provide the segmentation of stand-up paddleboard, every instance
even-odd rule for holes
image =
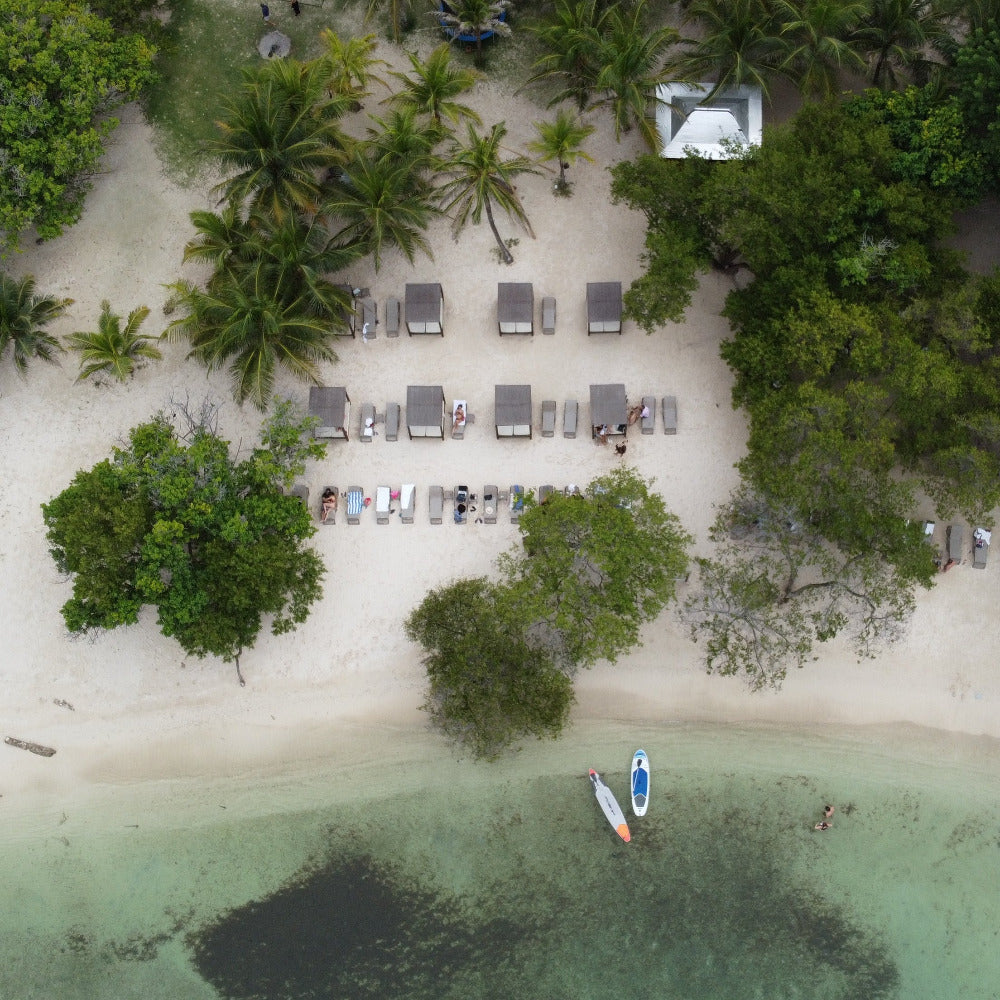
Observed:
[[[648,806],[650,775],[648,758],[644,750],[640,749],[634,753],[631,768],[631,791],[632,807],[636,816],[640,817],[646,814]]]
[[[603,782],[598,774],[594,769],[590,769],[589,774],[595,793],[596,798],[609,822],[619,835],[626,843],[630,841],[630,832],[623,812],[611,791]]]

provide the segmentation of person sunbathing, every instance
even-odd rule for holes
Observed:
[[[466,419],[464,408],[460,403],[455,409],[453,419],[453,426],[456,428],[465,423]]]

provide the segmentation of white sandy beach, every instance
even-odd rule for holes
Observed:
[[[356,528],[342,514],[313,539],[328,568],[323,599],[298,631],[276,639],[267,634],[242,660],[248,686],[239,688],[232,665],[186,658],[149,615],[138,625],[92,639],[71,639],[58,612],[70,589],[48,556],[39,506],[66,486],[76,470],[100,461],[129,428],[182,395],[223,399],[222,430],[245,449],[256,440],[261,416],[231,403],[225,373],[209,377],[175,345],[124,388],[75,384],[77,358],[66,354],[60,368],[37,362],[24,382],[7,365],[0,373],[4,475],[0,489],[0,546],[4,616],[2,733],[58,748],[50,760],[5,747],[0,795],[30,789],[47,794],[89,784],[200,774],[222,776],[298,758],[351,753],[363,730],[423,727],[423,680],[418,651],[402,634],[402,620],[429,588],[461,575],[491,574],[496,555],[517,542],[517,531],[502,514],[498,524],[428,524],[427,486],[466,484],[478,494],[485,484],[584,484],[619,461],[611,448],[593,444],[586,427],[589,384],[623,381],[633,402],[645,394],[678,396],[678,435],[664,436],[659,413],[653,437],[629,433],[627,460],[655,484],[705,554],[713,509],[738,481],[734,468],[745,444],[745,418],[730,406],[730,377],[717,352],[728,326],[717,314],[729,285],[718,275],[705,276],[686,321],[648,336],[628,323],[623,335],[586,336],[584,291],[587,281],[632,280],[639,274],[644,219],[609,203],[606,165],[638,151],[637,137],[616,145],[605,116],[593,117],[599,128],[586,147],[596,162],[573,167],[574,197],[567,200],[551,196],[552,174],[524,178],[519,189],[537,237],[532,239],[501,217],[502,232],[519,238],[513,267],[497,265],[486,221],[453,241],[443,221],[430,234],[435,260],[390,258],[378,274],[360,267],[349,279],[371,288],[380,308],[408,282],[440,281],[446,297],[445,336],[387,339],[381,326],[374,342],[345,341],[324,381],[349,388],[356,425],[361,403],[405,402],[406,385],[442,383],[448,400],[463,398],[476,418],[461,441],[413,440],[334,443],[306,474],[314,509],[325,486],[417,484],[416,524],[377,526],[371,509]],[[858,664],[847,646],[836,643],[777,692],[750,695],[741,680],[706,677],[695,646],[670,610],[646,630],[644,646],[615,665],[602,665],[578,678],[575,717],[832,725],[901,722],[1000,739],[1000,637],[994,623],[1000,596],[1000,556],[981,572],[960,564],[923,595],[906,637],[876,660]],[[53,333],[92,329],[104,298],[122,315],[141,303],[152,307],[146,333],[163,328],[164,284],[181,275],[181,251],[191,232],[187,212],[211,204],[206,189],[180,189],[163,174],[139,110],[127,106],[80,224],[56,241],[29,248],[6,266],[16,274],[34,273],[40,291],[76,300]],[[532,281],[537,311],[543,294],[558,298],[557,334],[499,338],[495,314],[497,281]],[[496,440],[493,428],[493,385],[507,382],[532,385],[536,432],[532,440]],[[507,121],[510,147],[521,150],[544,112],[527,101],[481,87],[471,100],[487,123]],[[562,437],[562,402],[579,400],[581,430],[573,441]],[[559,403],[556,437],[540,437],[538,411],[545,398]],[[305,405],[309,387],[285,378],[278,390]],[[934,542],[943,546],[945,525],[939,522]]]

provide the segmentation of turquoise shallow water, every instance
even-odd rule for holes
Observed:
[[[54,804],[6,827],[0,864],[7,904],[0,913],[0,996],[1,1000],[147,998],[501,998],[815,998],[996,999],[1000,994],[1000,751],[994,743],[900,730],[815,733],[699,726],[640,727],[608,724],[578,727],[560,743],[531,747],[510,761],[484,767],[452,760],[432,735],[399,736],[350,767],[314,765],[282,776],[100,789],[86,801]],[[645,819],[632,819],[633,843],[618,842],[592,796],[585,769],[595,766],[625,806],[629,759],[641,744],[652,762],[651,806]],[[811,829],[827,800],[837,806],[833,829],[823,834]]]

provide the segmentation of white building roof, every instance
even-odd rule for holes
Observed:
[[[662,84],[657,87],[656,121],[662,144],[661,155],[667,158],[684,158],[688,147],[707,159],[726,159],[731,156],[725,144],[760,145],[762,133],[762,94],[760,88],[746,85],[722,89],[706,104],[702,102],[715,85],[709,82],[697,84],[676,83]]]

